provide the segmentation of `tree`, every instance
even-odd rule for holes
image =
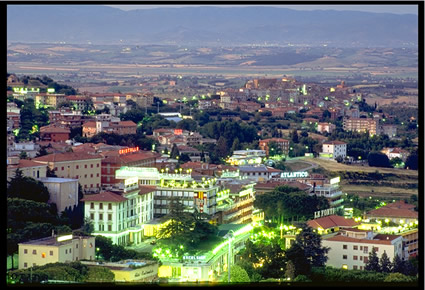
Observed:
[[[294,263],[290,260],[287,262],[285,274],[285,278],[292,280],[294,280],[295,276],[296,269]]]
[[[233,142],[231,149],[231,151],[232,153],[237,150],[240,150],[240,142],[238,138],[236,137]]]
[[[100,266],[89,266],[88,269],[87,275],[85,281],[86,282],[113,282],[115,278],[115,274],[108,268]]]
[[[297,134],[297,129],[293,129],[291,135],[291,139],[293,143],[298,143],[299,141],[298,132]]]
[[[229,154],[227,144],[227,140],[222,136],[217,140],[216,152],[219,157],[224,158]]]
[[[8,183],[7,193],[7,197],[12,198],[19,198],[41,202],[47,203],[50,199],[50,195],[48,190],[43,183],[39,181],[29,177],[22,176],[22,174],[16,174]]]
[[[323,267],[328,259],[326,255],[329,250],[329,248],[321,246],[321,236],[317,233],[313,232],[313,229],[305,224],[301,225],[301,231],[296,237],[295,242],[290,248],[285,251],[285,255],[288,262],[291,261],[295,267],[294,276],[303,275],[309,275],[311,271],[311,266],[318,267]]]
[[[374,246],[369,254],[368,260],[365,266],[365,270],[370,271],[380,272],[381,270],[379,263],[379,259],[377,255],[376,249]]]
[[[391,261],[389,260],[388,256],[385,251],[384,252],[381,256],[380,261],[380,268],[382,272],[386,273],[390,273],[392,269]]]
[[[399,283],[413,282],[412,281],[412,279],[408,276],[404,275],[400,273],[390,273],[384,280],[384,282]]]
[[[247,273],[244,269],[237,265],[232,265],[230,269],[230,283],[244,283],[242,282],[249,283],[250,281],[250,279]],[[228,276],[224,274],[222,282],[228,282]]]
[[[416,152],[414,152],[407,157],[405,165],[405,168],[407,168],[411,170],[418,170],[418,156]]]
[[[368,156],[368,160],[369,166],[382,167],[392,167],[389,160],[388,156],[380,152],[370,152]]]
[[[170,157],[170,158],[175,159],[176,159],[176,157],[180,155],[177,145],[174,143],[171,150]]]

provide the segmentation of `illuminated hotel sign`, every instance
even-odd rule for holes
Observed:
[[[331,185],[336,184],[340,182],[340,177],[336,177],[331,179],[330,178],[330,183]]]
[[[70,235],[64,235],[66,236],[57,237],[57,242],[60,242],[70,240],[74,237],[73,236],[72,234]]]
[[[281,173],[281,178],[299,178],[308,177],[308,172],[285,172]]]
[[[203,260],[207,257],[205,256],[183,256],[183,259],[186,260]]]
[[[133,148],[120,149],[119,152],[120,155],[124,154],[131,153],[139,151],[139,147],[131,147]]]

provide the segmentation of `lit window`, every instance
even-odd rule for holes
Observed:
[[[42,258],[46,258],[46,253],[42,253],[41,256]]]

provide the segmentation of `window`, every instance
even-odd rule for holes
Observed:
[[[27,254],[28,252],[28,250],[26,249],[24,249],[24,254]]]
[[[53,256],[53,252],[52,249],[49,253],[50,256]]]
[[[90,167],[93,168],[93,164],[91,164]]]
[[[93,174],[90,174],[90,177],[93,178]]]
[[[96,167],[99,167],[99,163],[98,162]]]
[[[68,254],[68,250],[66,248],[65,250],[65,254]]]
[[[87,164],[85,164],[84,167],[87,168]]]
[[[99,209],[103,209],[103,203],[99,203]]]
[[[347,245],[343,245],[343,249],[347,249]]]
[[[54,171],[57,171],[58,168],[56,167],[55,166]]]
[[[90,215],[90,219],[93,220],[94,220],[94,214],[92,212]]]
[[[24,263],[24,267],[27,268],[28,266],[28,264],[26,263]]]
[[[79,165],[76,165],[76,169],[79,169]]]
[[[90,205],[90,209],[94,209],[94,204],[93,201]]]
[[[108,210],[112,210],[112,204],[110,202],[108,205]]]
[[[98,174],[97,172],[96,177],[99,177],[99,173]]]
[[[358,256],[353,256],[353,260],[358,260]]]
[[[358,246],[353,246],[353,250],[358,250]]]
[[[112,225],[108,225],[108,231],[112,231]]]
[[[61,167],[62,172],[64,169],[64,167]]]
[[[76,248],[78,248],[78,244],[76,244]]]
[[[365,256],[363,260],[365,262],[363,263],[368,263],[368,257]]]
[[[347,259],[347,255],[343,255],[343,259],[346,260]]]
[[[111,221],[112,219],[112,214],[108,214],[108,220]]]
[[[33,253],[35,256],[37,254],[37,250],[33,250],[32,254]]]
[[[76,175],[76,179],[79,179],[79,175]]]
[[[368,248],[366,245],[363,249],[363,253],[368,253]]]
[[[379,247],[373,247],[373,248],[377,253],[379,251]]]
[[[103,220],[103,214],[99,214],[99,220]]]
[[[84,178],[87,178],[87,174],[86,175],[85,173]]]
[[[358,269],[358,266],[357,265],[353,265],[353,269],[356,270]]]

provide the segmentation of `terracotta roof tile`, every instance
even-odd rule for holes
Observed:
[[[108,191],[103,191],[97,194],[92,194],[84,195],[83,199],[80,200],[84,202],[91,201],[99,201],[120,202],[125,201],[128,199],[118,194]]]
[[[392,245],[391,241],[401,236],[395,236],[394,238],[390,239],[390,237],[387,241],[386,236],[391,236],[389,235],[378,235],[374,237],[376,238],[372,240],[364,239],[360,239],[339,235],[338,235],[325,239],[327,241],[331,241],[350,242],[358,243],[375,244],[385,244]],[[381,236],[380,239],[375,239],[379,236]]]
[[[68,152],[64,153],[54,153],[39,157],[33,159],[33,161],[38,162],[54,162],[73,161],[77,160],[96,159],[101,159],[102,157],[101,155],[95,154],[89,154],[82,152]]]
[[[314,228],[318,228],[320,227],[324,229],[326,229],[334,227],[353,227],[358,225],[359,223],[356,222],[352,219],[346,219],[343,217],[335,215],[330,215],[332,216],[328,216],[310,220],[306,223],[311,227]]]

